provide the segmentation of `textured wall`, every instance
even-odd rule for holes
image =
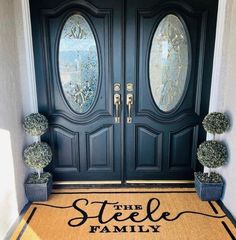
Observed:
[[[218,109],[227,112],[231,119],[231,129],[225,134],[220,138],[225,141],[228,146],[229,152],[229,160],[227,165],[219,170],[223,176],[226,182],[226,186],[224,195],[223,200],[224,203],[234,216],[236,219],[236,46],[235,48],[236,40],[236,0],[227,0],[226,16],[224,36],[223,43],[223,56],[221,68],[221,78],[222,80],[219,87],[221,90],[219,94],[218,104],[220,109]]]
[[[26,83],[23,89],[22,87],[27,76],[24,74],[25,68],[24,53],[25,49],[22,45],[23,41],[21,30],[22,30],[22,13],[20,9],[20,0],[0,0],[0,85],[0,152],[1,160],[0,187],[0,239],[3,239],[9,229],[15,221],[26,202],[23,185],[27,172],[27,170],[22,160],[22,151],[27,140],[21,126],[23,115],[31,109],[30,100],[27,104],[27,97],[24,97],[24,108],[23,106],[22,95],[28,95],[28,87]]]
[[[225,20],[223,30],[224,31],[219,33],[223,35],[223,40],[222,57],[215,61],[220,61],[219,68],[219,74],[216,86],[213,93],[216,97],[216,99],[212,97],[211,102],[211,111],[220,111],[224,112],[229,115],[231,122],[231,129],[226,133],[216,137],[220,140],[224,141],[228,147],[229,153],[229,157],[227,165],[218,169],[225,181],[225,191],[222,199],[227,208],[228,208],[236,219],[236,46],[235,48],[236,40],[236,0],[227,0],[226,5]]]

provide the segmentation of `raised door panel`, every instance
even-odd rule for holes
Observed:
[[[58,172],[69,171],[78,172],[80,171],[79,160],[79,153],[78,149],[79,143],[79,138],[78,134],[72,132],[66,129],[58,128],[53,128],[52,132],[53,140],[53,144],[52,146],[54,154],[53,156],[54,162],[53,167],[53,171]]]
[[[108,171],[112,172],[113,170],[113,164],[114,156],[113,145],[114,147],[113,140],[113,128],[112,126],[108,126],[97,130],[95,132],[89,133],[86,134],[87,144],[87,152],[88,166],[88,170],[89,172],[96,171]]]
[[[194,137],[195,137],[194,133],[194,129],[193,127],[189,127],[180,131],[173,133],[170,134],[170,148],[169,153],[170,151],[169,171],[176,171],[187,170],[191,171],[191,165],[194,151],[192,151],[197,149],[193,149]],[[188,146],[185,149],[184,146]]]
[[[153,131],[150,129],[143,127],[139,126],[141,127],[136,127],[136,140],[135,147],[136,145],[135,151],[136,155],[135,157],[136,161],[135,168],[136,171],[161,171],[162,153],[162,135],[161,133],[157,133]]]

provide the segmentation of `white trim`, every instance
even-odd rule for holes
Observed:
[[[33,48],[32,35],[31,20],[30,11],[29,0],[21,0],[22,10],[24,37],[25,53],[26,60],[27,80],[29,91],[28,90],[30,103],[30,111],[34,113],[38,112],[38,101],[37,96],[36,79],[35,72],[34,55]],[[34,142],[40,141],[41,137],[33,137]]]
[[[223,40],[224,36],[225,24],[226,14],[227,0],[219,0],[218,6],[217,23],[216,31],[215,46],[214,52],[213,67],[212,74],[211,91],[210,95],[209,112],[220,111],[221,106],[219,106],[218,102],[220,90],[221,72],[221,67],[223,60]],[[211,134],[207,133],[207,140],[211,140],[214,136]],[[208,172],[210,170],[206,167],[204,167],[204,172]]]
[[[214,56],[213,65],[212,77],[211,88],[210,98],[209,111],[210,112],[214,111],[219,110],[220,106],[218,106],[217,102],[218,102],[220,87],[220,78],[221,68],[223,56],[223,43],[225,24],[226,14],[227,0],[219,0],[218,10],[217,21],[216,33],[215,44]]]
[[[37,94],[36,85],[35,70],[34,59],[33,48],[32,37],[31,24],[30,13],[29,0],[21,0],[22,8],[23,23],[24,35],[24,40],[26,57],[27,75],[27,79],[29,88],[29,92],[30,96],[29,96],[31,107],[32,112],[38,112],[38,107]]]

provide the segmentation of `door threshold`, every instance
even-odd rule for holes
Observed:
[[[123,182],[119,181],[56,181],[52,183],[55,185],[104,185],[102,184],[106,185],[109,184],[109,185],[114,184],[120,184]]]
[[[126,183],[129,184],[185,184],[194,183],[194,181],[192,180],[127,180]]]
[[[100,185],[104,184],[105,185],[110,184],[108,185],[115,184],[181,184],[188,183],[186,184],[193,183],[195,182],[192,180],[128,180],[123,183],[122,181],[56,181],[52,183],[55,185],[81,185]]]
[[[119,181],[55,181],[53,184],[53,188],[56,189],[71,189],[90,188],[112,188],[116,189],[123,188],[193,188],[194,186],[194,181],[190,180],[130,180],[125,182]]]

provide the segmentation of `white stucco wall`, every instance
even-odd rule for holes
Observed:
[[[23,18],[21,6],[21,0],[0,0],[0,157],[1,165],[0,180],[0,239],[3,239],[10,228],[16,220],[21,210],[27,202],[24,192],[24,181],[28,171],[23,162],[22,157],[22,153],[24,146],[32,140],[27,139],[21,125],[23,117],[34,110],[30,97],[32,92],[28,83],[27,58],[24,43]]]
[[[228,147],[229,155],[228,164],[218,170],[222,175],[226,183],[225,187],[225,191],[222,200],[226,207],[231,211],[232,215],[236,218],[236,0],[219,0],[222,2],[224,1],[226,3],[225,14],[225,20],[223,25],[221,29],[219,30],[222,38],[222,52],[218,55],[219,59],[216,59],[217,64],[215,69],[218,74],[216,74],[215,79],[217,83],[215,89],[213,86],[212,92],[213,98],[212,96],[211,102],[210,111],[219,111],[224,112],[229,115],[231,123],[231,127],[229,131],[223,135],[216,137],[220,140],[224,141]],[[222,11],[221,7],[219,11]]]

